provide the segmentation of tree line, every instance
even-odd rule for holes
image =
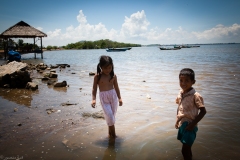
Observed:
[[[74,43],[67,44],[67,45],[62,47],[65,49],[97,49],[114,48],[131,47],[141,47],[141,45],[139,44],[134,44],[118,42],[109,40],[110,39],[104,39],[106,40],[101,39],[103,40],[91,41],[81,41]]]
[[[93,41],[81,41],[74,43],[67,44],[66,46],[55,46],[49,45],[46,47],[43,46],[43,48],[48,50],[57,49],[98,49],[113,48],[132,47],[141,47],[141,44],[135,44],[127,43],[112,41],[108,39]],[[24,43],[24,42],[21,38],[20,40],[19,38],[17,42],[13,41],[15,40],[9,39],[8,44],[9,48],[16,50],[19,50],[27,48],[32,49],[39,49],[40,47],[35,44],[36,45],[29,43]],[[0,40],[0,49],[3,49],[6,44],[6,41]]]

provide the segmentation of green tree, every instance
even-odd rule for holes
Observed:
[[[47,50],[51,50],[53,47],[50,45],[48,45],[47,48]]]
[[[18,40],[18,45],[19,47],[23,46],[24,41],[21,39]]]

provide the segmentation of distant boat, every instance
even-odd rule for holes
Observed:
[[[110,52],[123,52],[127,50],[130,50],[132,48],[128,49],[130,48],[109,48],[105,51]]]
[[[178,50],[182,48],[172,48],[160,47],[160,50]]]
[[[174,48],[178,48],[181,49],[183,47],[181,46],[176,46],[175,44]]]
[[[193,45],[182,45],[182,48],[192,48],[199,47],[201,46]]]

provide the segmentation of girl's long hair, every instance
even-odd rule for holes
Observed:
[[[98,62],[97,69],[98,81],[100,80],[101,76],[101,68],[107,66],[112,65],[112,69],[110,73],[110,78],[109,82],[114,76],[114,67],[112,58],[109,56],[102,55],[99,59],[99,64]]]

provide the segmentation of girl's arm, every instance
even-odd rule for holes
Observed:
[[[94,78],[92,92],[92,103],[91,104],[94,109],[96,104],[96,99],[97,87],[98,75],[95,75]]]
[[[115,74],[114,87],[115,88],[119,101],[119,106],[122,106],[122,102],[123,104],[121,97],[120,91],[117,80],[117,76]]]

